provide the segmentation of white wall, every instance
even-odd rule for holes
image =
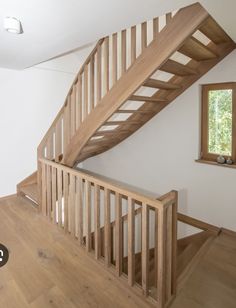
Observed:
[[[37,147],[64,102],[65,98],[77,71],[92,48],[91,46],[83,50],[79,50],[72,54],[59,58],[50,61],[22,71],[9,70],[0,68],[0,109],[0,140],[1,144],[0,161],[0,197],[16,192],[16,184],[36,170],[36,163]]]
[[[184,93],[136,133],[114,148],[107,152],[84,162],[84,168],[127,183],[159,195],[174,189],[179,190],[179,211],[219,226],[231,229],[236,231],[236,169],[200,164],[194,161],[198,158],[199,148],[200,124],[200,84],[217,82],[236,81],[236,53],[235,51],[219,64]]]

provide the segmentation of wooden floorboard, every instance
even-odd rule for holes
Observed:
[[[0,269],[0,307],[19,308],[59,307],[64,308],[89,307],[151,307],[143,299],[131,291],[126,282],[122,282],[87,255],[83,249],[78,247],[78,242],[53,225],[45,218],[40,215],[34,207],[30,206],[30,202],[20,197],[12,196],[10,198],[0,200],[0,242],[6,245],[10,252],[10,258],[8,264]],[[214,308],[235,308],[236,298],[236,237],[221,233],[213,242],[188,279],[171,307],[176,308]]]
[[[127,286],[126,282],[122,282],[87,255],[83,249],[78,247],[78,242],[50,223],[47,219],[43,217],[30,205],[28,201],[21,197],[14,196],[7,199],[0,200],[0,242],[6,245],[10,252],[10,258],[8,263],[4,267],[0,268],[0,307],[13,308],[39,308],[56,307],[60,308],[91,307],[150,307],[150,305],[137,295]]]

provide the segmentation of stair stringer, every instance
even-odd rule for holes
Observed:
[[[83,150],[89,141],[96,132],[114,113],[118,109],[128,100],[130,96],[138,90],[150,76],[170,58],[172,54],[182,46],[186,39],[190,37],[199,26],[204,23],[209,16],[206,10],[198,3],[181,10],[175,15],[163,30],[159,33],[157,38],[147,47],[128,70],[104,97],[96,107],[87,117],[83,122],[71,140],[67,148],[64,159],[64,164],[68,166],[73,167],[75,163],[80,162],[93,155],[99,154],[97,153],[83,153]],[[105,147],[102,151],[107,149],[123,140],[126,136],[121,135],[119,139],[115,141],[111,139],[111,146]]]

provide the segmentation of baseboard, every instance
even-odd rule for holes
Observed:
[[[221,233],[235,237],[236,237],[236,231],[233,231],[229,229],[223,228],[221,228]]]

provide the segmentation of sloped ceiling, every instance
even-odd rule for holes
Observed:
[[[29,67],[78,48],[95,41],[109,34],[138,23],[180,8],[195,2],[191,0],[104,0],[97,1],[91,0],[27,0],[0,0],[0,67],[15,69],[23,69]],[[236,0],[200,0],[202,4],[210,13],[224,28],[235,41],[236,39],[235,15],[236,7]],[[21,35],[15,35],[7,33],[3,28],[3,18],[7,16],[12,16],[21,20],[25,32]]]

